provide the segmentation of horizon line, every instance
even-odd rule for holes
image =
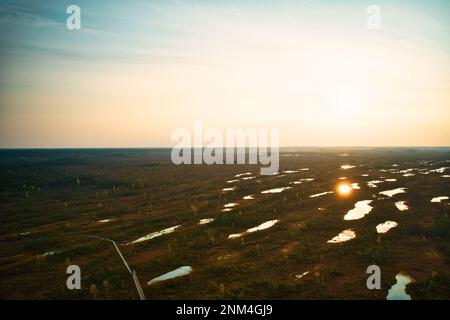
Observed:
[[[0,147],[0,150],[90,150],[101,149],[105,150],[112,149],[174,149],[184,149],[184,147],[156,146],[111,146],[113,147],[105,146],[71,147],[63,147],[57,146],[59,147]],[[299,148],[450,148],[450,145],[381,145],[354,145],[356,146],[336,145],[335,146],[329,145],[324,146],[316,145],[306,145],[302,146],[282,146],[278,149]],[[223,146],[213,146],[209,147],[201,147],[203,149],[206,148],[218,148],[229,149],[229,147]],[[232,147],[233,149],[246,148],[250,148],[255,149],[264,147],[252,147],[247,146],[243,147]],[[199,147],[190,147],[190,149],[196,149],[201,148]],[[271,148],[270,144],[269,146],[264,146],[267,148]]]

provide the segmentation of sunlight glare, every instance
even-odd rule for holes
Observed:
[[[351,186],[345,183],[341,183],[343,184],[339,184],[337,188],[337,193],[342,196],[346,196],[350,194],[352,190]]]

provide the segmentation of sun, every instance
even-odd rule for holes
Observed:
[[[333,116],[342,121],[350,119],[351,122],[360,116],[361,110],[370,100],[369,97],[368,90],[363,83],[356,83],[353,81],[347,81],[347,83],[340,84],[334,87],[330,88],[328,92],[330,105]]]
[[[337,186],[337,193],[342,196],[346,196],[350,194],[352,190],[351,186],[346,183],[342,183]]]

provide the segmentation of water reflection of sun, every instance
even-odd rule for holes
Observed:
[[[336,189],[337,189],[337,191],[338,195],[343,196],[347,196],[351,193],[352,189],[351,186],[346,183],[342,183],[338,185]]]

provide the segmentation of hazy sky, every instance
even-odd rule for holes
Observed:
[[[307,1],[199,1],[96,1],[92,0],[48,1],[0,1],[0,147],[95,147],[172,146],[171,133],[181,127],[192,129],[194,120],[201,120],[207,128],[279,128],[281,146],[342,145],[450,145],[450,18],[450,1],[313,0]],[[66,7],[76,3],[81,9],[81,30],[67,30],[66,25]],[[381,30],[368,30],[366,7],[376,3],[381,9]]]

